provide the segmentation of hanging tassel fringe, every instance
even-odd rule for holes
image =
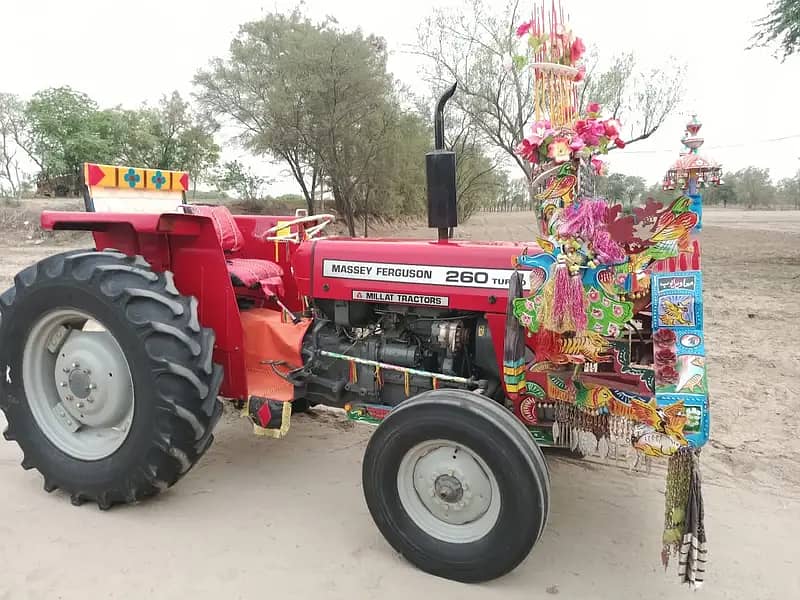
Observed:
[[[670,458],[668,467],[665,506],[665,525],[663,538],[662,563],[667,569],[671,554],[677,554],[679,562],[679,576],[682,582],[695,589],[700,588],[704,582],[707,558],[706,536],[704,524],[704,512],[699,465],[699,454],[695,449],[687,448],[681,450]]]

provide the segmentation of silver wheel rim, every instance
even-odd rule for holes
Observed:
[[[135,404],[132,377],[125,355],[113,335],[101,324],[85,313],[71,309],[58,309],[44,315],[33,325],[24,346],[22,362],[22,378],[27,401],[37,425],[50,442],[67,455],[80,460],[91,461],[104,459],[118,450],[127,438],[133,418]]]
[[[421,443],[410,449],[403,458],[398,469],[397,482],[399,497],[403,508],[416,525],[429,535],[445,542],[463,544],[476,541],[486,536],[494,527],[499,517],[501,505],[499,487],[493,473],[484,460],[470,449],[460,443],[443,440],[430,440]]]

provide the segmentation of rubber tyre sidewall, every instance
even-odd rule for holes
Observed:
[[[526,557],[541,534],[549,509],[548,488],[511,431],[476,412],[467,410],[456,411],[453,406],[431,402],[397,411],[381,424],[370,440],[364,460],[363,484],[368,506],[377,526],[390,544],[416,566],[432,574],[464,582],[476,582],[494,579],[512,570]],[[445,542],[429,535],[416,524],[403,508],[397,488],[397,474],[404,455],[417,444],[432,439],[445,439],[465,445],[484,460],[495,476],[500,491],[501,503],[500,513],[493,529],[480,540],[463,544]]]
[[[153,447],[153,438],[158,429],[159,409],[155,378],[143,343],[136,329],[114,303],[100,294],[91,286],[65,285],[62,279],[38,285],[33,290],[19,290],[12,309],[3,315],[3,326],[9,329],[1,336],[9,342],[0,352],[0,366],[10,365],[11,384],[6,383],[8,398],[8,421],[14,423],[16,437],[23,449],[27,460],[41,470],[46,480],[57,486],[91,492],[124,487],[120,482],[126,480],[130,473],[147,462],[144,457]],[[128,436],[119,449],[109,456],[97,461],[85,461],[71,457],[55,446],[40,429],[29,407],[22,379],[22,361],[25,344],[32,327],[46,313],[59,308],[73,308],[87,313],[101,323],[113,335],[126,357],[134,386],[134,413]]]

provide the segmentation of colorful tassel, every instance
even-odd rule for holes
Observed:
[[[405,394],[407,398],[410,397],[410,374],[406,371],[404,374],[404,380]]]
[[[348,364],[350,364],[350,383],[355,385],[358,381],[357,368],[356,362],[352,361]]]
[[[542,323],[545,328],[558,333],[573,332],[579,333],[586,329],[588,321],[587,313],[588,307],[588,300],[585,294],[580,274],[571,275],[565,261],[559,261],[554,267],[554,272],[550,279],[543,289],[542,296]]]

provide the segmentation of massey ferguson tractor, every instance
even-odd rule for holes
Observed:
[[[581,357],[613,352],[604,335],[564,337],[540,370],[541,335],[525,335],[510,312],[515,281],[520,292],[539,290],[554,261],[552,243],[475,242],[452,239],[457,220],[454,153],[444,149],[443,109],[455,86],[440,99],[435,114],[435,150],[427,155],[428,225],[439,233],[435,240],[359,239],[323,236],[333,215],[257,216],[232,215],[225,207],[187,204],[188,174],[154,169],[85,164],[85,212],[42,212],[40,225],[47,230],[91,231],[95,247],[51,256],[17,273],[12,287],[0,296],[0,404],[8,423],[4,438],[21,446],[24,468],[40,471],[47,493],[61,488],[77,506],[90,501],[107,510],[117,503],[134,503],[168,489],[189,472],[209,448],[225,401],[250,419],[257,433],[280,438],[289,432],[292,414],[319,404],[343,409],[349,417],[377,425],[363,456],[362,489],[374,522],[391,545],[423,571],[458,581],[479,582],[505,575],[525,558],[544,530],[550,507],[549,473],[540,445],[558,445],[559,407],[575,408],[576,388],[594,412],[575,414],[573,431],[589,429],[595,441],[610,432],[598,427],[609,406],[650,423],[633,438],[663,456],[676,449],[661,442],[672,423],[672,414],[644,401],[654,395],[641,364],[652,363],[649,301],[632,292],[613,314],[626,319],[638,314],[636,335],[614,333],[614,360]],[[597,385],[614,380],[619,396]],[[648,211],[640,229],[660,216]],[[599,285],[613,287],[615,281],[598,277]],[[576,178],[562,173],[553,185]],[[577,362],[587,363],[578,376]]]

